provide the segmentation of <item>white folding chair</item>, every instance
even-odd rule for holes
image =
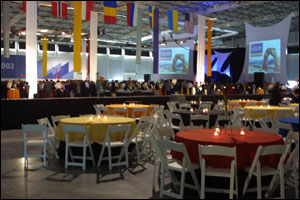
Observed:
[[[292,124],[288,123],[285,123],[277,121],[275,122],[273,127],[279,129],[283,129],[289,131],[293,131],[293,128]]]
[[[101,112],[100,108],[105,106],[103,105],[105,104],[97,104],[92,106],[94,107],[94,108],[96,112],[96,114],[101,114]]]
[[[168,110],[171,112],[169,113],[173,113],[173,111],[177,109],[176,106],[176,102],[167,102]]]
[[[189,103],[179,103],[179,109],[188,110],[186,109],[191,109],[191,104]]]
[[[47,136],[47,129],[46,125],[38,124],[28,124],[26,125],[22,124],[22,130],[24,138],[24,170],[27,171],[28,167],[28,165],[43,165],[45,168],[46,166],[46,156],[47,156],[46,152]],[[42,154],[38,155],[28,155],[28,152],[27,147],[29,146],[41,146],[42,148]],[[30,132],[40,132],[42,136],[37,139],[28,139],[28,134],[32,133]],[[43,162],[39,162],[33,163],[32,161],[30,164],[28,158],[42,158],[43,160]]]
[[[99,142],[102,146],[97,166],[99,167],[103,159],[104,160],[109,160],[109,170],[112,170],[112,167],[126,165],[127,168],[129,166],[128,161],[128,152],[129,140],[128,136],[131,128],[131,124],[127,124],[129,125],[109,125],[106,134],[104,142]],[[120,132],[125,132],[125,135],[123,141],[111,141],[110,136],[113,134],[120,134]],[[112,156],[111,149],[116,147],[121,147],[121,151],[119,155],[117,156]],[[103,157],[105,149],[106,147],[108,150],[108,155],[107,157]],[[122,157],[124,153],[125,150],[125,162],[121,162]],[[116,158],[118,158],[118,161],[114,163],[111,160]]]
[[[248,115],[245,109],[243,108],[235,108],[233,109],[232,110],[233,114],[231,118],[231,124],[234,125],[242,125],[244,121],[245,125],[246,125],[249,120]]]
[[[119,116],[128,117],[128,109],[125,107],[115,107],[114,110],[114,116]]]
[[[261,178],[262,176],[279,175],[280,179],[280,197],[281,199],[285,199],[284,178],[284,162],[291,146],[290,144],[286,145],[281,145],[259,146],[256,152],[256,154],[253,160],[250,168],[248,167],[244,169],[248,172],[248,175],[245,181],[243,189],[243,199],[247,192],[257,192],[257,199],[261,199],[262,194],[261,194],[263,190],[268,190],[270,186],[264,186],[264,188],[261,184]],[[274,168],[267,166],[261,166],[260,159],[263,156],[272,155],[275,154],[279,154],[281,155],[280,160],[276,168]],[[257,180],[257,187],[255,188],[248,188],[249,183],[252,177],[252,176],[256,176]]]
[[[257,103],[255,102],[246,102],[246,105],[244,106],[257,106]]]
[[[201,126],[194,126],[190,125],[192,126],[182,126],[180,127],[180,131],[189,130],[201,129],[205,129],[204,128],[201,124]]]
[[[254,110],[253,108],[252,113],[252,119],[251,121],[251,117],[249,121],[251,122],[250,124],[252,128],[254,128],[256,123],[259,123],[259,119],[263,117],[266,117],[268,115],[268,111],[266,110]]]
[[[136,119],[136,120],[140,120],[140,118],[142,116],[146,116],[148,111],[148,108],[144,107],[139,107],[141,108],[133,108],[132,117]],[[136,116],[141,116],[139,117]]]
[[[64,130],[65,140],[65,168],[68,168],[68,166],[81,166],[84,171],[86,168],[86,160],[92,160],[94,167],[95,165],[95,161],[93,153],[90,142],[88,137],[88,133],[86,128],[85,125],[74,125],[62,124],[63,132]],[[83,149],[83,156],[76,156],[72,154],[71,146],[72,147],[82,147]],[[70,135],[71,135],[76,133],[82,133],[83,138],[81,139],[83,140],[72,140],[74,141],[69,140]],[[88,147],[90,152],[90,156],[86,156],[86,148]],[[68,162],[68,153],[70,153],[70,155],[72,162]],[[80,159],[83,161],[81,162],[74,162],[74,159]]]
[[[242,108],[242,107],[239,102],[229,102],[229,108],[231,109],[235,109]]]
[[[201,199],[205,199],[205,192],[230,193],[229,194],[229,198],[232,199],[234,194],[236,195],[236,198],[238,198],[238,192],[237,171],[237,164],[236,151],[236,147],[232,147],[218,146],[213,145],[203,146],[199,144],[198,147],[199,155],[199,159],[201,171]],[[207,166],[205,160],[202,156],[211,156],[214,155],[230,157],[233,157],[233,160],[232,160],[230,169],[219,168],[215,168]],[[226,177],[230,178],[230,185],[229,190],[227,189],[221,189],[206,187],[205,184],[205,176]],[[234,186],[235,184],[235,188],[234,190]]]
[[[271,116],[265,116],[267,117],[259,118],[258,120],[261,126],[267,128],[273,128],[274,126],[274,122]]]
[[[142,154],[142,150],[146,144],[146,139],[149,135],[149,134],[153,120],[154,119],[148,116],[142,116],[140,119],[138,124],[135,129],[133,133],[130,137],[129,139],[129,143],[134,143],[135,145],[133,151],[136,150],[138,163],[139,161],[140,163],[140,155]]]
[[[243,128],[243,129],[248,130],[249,130],[249,127],[245,126],[241,124],[240,125],[236,124],[232,125],[230,124],[226,124],[224,128],[227,129],[235,129],[239,130]]]
[[[69,116],[71,115],[58,115],[56,116],[51,116],[51,118],[54,130],[56,131],[58,122],[62,119],[67,118],[71,117]]]
[[[260,127],[262,128],[253,127],[254,132],[255,131],[259,131],[264,132],[271,133],[279,135],[279,130],[275,128],[270,128]]]
[[[180,128],[180,126],[184,126],[184,124],[180,114],[170,113],[168,113],[167,116],[167,120],[171,126],[172,129],[179,130]],[[173,120],[179,121],[179,122],[178,126],[173,124]]]
[[[46,116],[45,118],[37,119],[38,124],[45,125],[47,126],[47,140],[49,143],[50,147],[53,151],[57,159],[59,159],[59,157],[56,151],[57,145],[59,142],[58,138],[55,136],[55,132],[50,122]],[[52,142],[51,140],[53,140],[53,144]]]
[[[202,121],[201,123],[202,123],[201,125],[203,125],[203,123],[204,120],[205,122],[203,127],[206,128],[208,128],[209,124],[209,115],[201,114],[197,114],[195,115],[190,115],[190,125],[192,126],[196,125],[194,123],[194,121]]]
[[[150,140],[158,156],[162,166],[161,168],[161,172],[159,171],[161,175],[160,192],[160,198],[163,198],[163,194],[174,198],[178,198],[183,199],[184,193],[184,187],[191,189],[193,189],[197,191],[200,198],[200,186],[198,181],[194,170],[200,167],[196,164],[192,164],[190,160],[189,156],[183,143],[177,143],[169,141],[164,141],[156,140],[150,135]],[[179,152],[183,154],[183,158],[181,163],[174,160],[169,161],[166,153],[168,151],[172,151]],[[174,186],[177,193],[169,192],[164,189],[165,185],[165,173],[167,172]],[[190,171],[194,184],[195,185],[185,183],[185,175]],[[179,182],[174,174],[174,171],[181,172],[181,177]],[[178,190],[178,184],[181,187]],[[155,173],[154,176],[155,178]]]
[[[274,121],[279,121],[281,118],[286,117],[291,117],[291,115],[290,110],[276,110],[275,114],[275,118]]]
[[[289,156],[289,157],[285,165],[284,166],[284,174],[286,186],[287,185],[291,187],[294,187],[295,191],[295,199],[299,199],[299,144],[298,142],[296,146],[294,149]],[[265,198],[267,198],[271,196],[277,187],[279,183],[278,178],[279,178],[278,175],[274,175],[271,180],[269,189],[268,190],[265,195]]]
[[[202,109],[207,108],[209,110],[211,110],[211,104],[213,103],[203,103],[203,102],[199,104],[198,109]]]
[[[284,139],[285,144],[288,144],[297,143],[295,144],[299,143],[299,132],[289,131],[286,137],[282,139]]]
[[[224,127],[225,125],[226,124],[228,123],[226,121],[230,121],[228,122],[229,124],[231,120],[230,120],[230,116],[221,115],[217,115],[217,118],[215,122],[214,128],[218,126],[220,126],[220,122],[223,121],[224,123]]]

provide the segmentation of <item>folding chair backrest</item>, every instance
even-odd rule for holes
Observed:
[[[246,106],[257,106],[257,103],[255,102],[246,102]]]
[[[51,116],[52,123],[55,130],[56,130],[57,127],[56,122],[58,122],[62,119],[71,117],[69,116],[71,115],[59,115],[55,116]]]
[[[209,103],[200,103],[198,107],[198,109],[203,108],[208,108],[209,111],[211,107],[211,104]]]
[[[124,141],[127,141],[128,139],[128,135],[130,131],[131,125],[131,124],[122,125],[118,124],[120,125],[109,125],[106,133],[106,136],[105,140],[109,142],[110,142],[110,135],[114,133],[121,132],[125,132]]]
[[[205,129],[204,128],[201,124],[201,126],[182,126],[180,127],[180,131],[189,130],[201,129]]]
[[[167,113],[167,118],[172,125],[173,123],[173,119],[178,120],[179,120],[179,126],[183,126],[183,124],[184,126],[183,121],[180,114],[169,113],[168,115]]]
[[[147,115],[148,108],[142,107],[140,108],[133,108],[133,112],[131,113],[133,113],[133,117],[136,117],[136,114],[139,113],[141,117],[142,116]]]
[[[295,142],[295,143],[299,143],[299,132],[289,131],[289,132],[286,137],[285,139],[285,143],[287,144]]]
[[[285,165],[285,170],[289,169],[290,167],[291,166],[292,166],[294,162],[299,162],[299,143],[297,143],[296,147],[294,149],[291,154],[290,154],[288,159]]]
[[[254,126],[253,129],[254,131],[258,131],[270,133],[277,134],[279,133],[279,130],[274,128],[269,128],[261,127],[263,128],[258,128]]]
[[[249,127],[243,125],[239,125],[235,124],[236,125],[230,125],[226,124],[225,127],[225,129],[235,129],[239,130],[243,128],[243,129],[248,130],[249,130]]]
[[[160,138],[169,137],[173,139],[175,138],[175,134],[172,128],[168,127],[161,127],[157,129],[157,130],[159,134]]]
[[[213,108],[213,110],[224,110],[225,109],[225,105],[223,104],[215,104]]]
[[[88,133],[85,125],[76,125],[66,124],[62,124],[62,126],[66,140],[68,140],[69,136],[69,134],[77,133],[81,133],[85,134],[83,136],[83,144],[86,144],[88,139]]]
[[[194,122],[192,121],[197,120],[206,120],[207,122],[205,124],[205,128],[208,128],[209,122],[209,115],[199,114],[195,114],[197,115],[190,115],[190,124],[193,125],[194,125]]]
[[[115,108],[114,109],[114,115],[121,115],[127,117],[128,115],[128,109],[125,107],[120,107],[122,108],[117,107]]]
[[[278,129],[284,129],[289,131],[293,131],[293,129],[292,124],[288,123],[278,122],[279,121],[275,122],[274,127]]]
[[[50,133],[51,134],[55,134],[55,132],[50,122],[46,116],[45,118],[37,119],[37,121],[39,124],[46,125],[48,128],[48,135]]]
[[[220,156],[233,157],[235,162],[236,162],[236,147],[227,147],[223,146],[211,145],[204,146],[199,144],[198,148],[199,152],[199,156],[200,160],[202,160],[202,156],[205,155],[216,155]]]
[[[24,141],[28,140],[27,139],[27,133],[32,132],[42,132],[42,137],[45,142],[47,139],[47,129],[46,125],[42,124],[25,124],[27,125],[22,124],[22,130],[24,137]]]

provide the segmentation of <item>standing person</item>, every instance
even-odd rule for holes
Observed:
[[[58,80],[56,84],[55,85],[56,93],[55,91],[56,95],[54,96],[59,97],[61,96],[61,89],[62,85],[60,81]]]
[[[48,80],[47,78],[46,81],[44,85],[44,95],[45,93],[44,97],[46,98],[50,98],[50,93],[52,89],[52,85]]]
[[[169,80],[166,80],[165,85],[165,87],[166,95],[170,95],[171,93],[171,85]]]
[[[280,83],[278,82],[277,81],[271,90],[270,106],[271,105],[278,106],[281,101],[282,93],[280,86]]]

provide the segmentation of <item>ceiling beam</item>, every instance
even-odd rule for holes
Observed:
[[[11,26],[16,23],[21,19],[25,17],[25,13],[21,13],[16,15],[11,19],[10,20],[9,24],[10,22],[10,26]]]

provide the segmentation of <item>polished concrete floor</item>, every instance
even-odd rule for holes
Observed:
[[[155,199],[159,198],[158,182],[155,180],[155,191],[152,191],[152,179],[154,166],[151,159],[137,164],[134,158],[131,159],[129,168],[121,167],[117,167],[110,172],[108,170],[108,165],[105,164],[97,171],[90,162],[84,172],[81,167],[70,167],[67,169],[64,168],[64,160],[57,160],[51,151],[45,167],[37,166],[29,166],[28,176],[24,176],[24,166],[23,161],[24,153],[23,136],[21,130],[7,130],[1,132],[1,199],[48,198],[57,198],[68,199],[72,198],[97,199]],[[185,190],[184,198],[199,198],[196,191],[191,190]],[[286,198],[294,198],[294,190],[290,188],[286,188]],[[30,153],[41,153],[40,147],[30,147]],[[214,196],[207,195],[207,198],[228,198],[228,195]],[[40,160],[37,158],[31,159],[31,161]],[[255,198],[256,194],[253,195],[248,198]],[[166,184],[171,183],[167,179]],[[36,137],[34,134],[32,137]]]

